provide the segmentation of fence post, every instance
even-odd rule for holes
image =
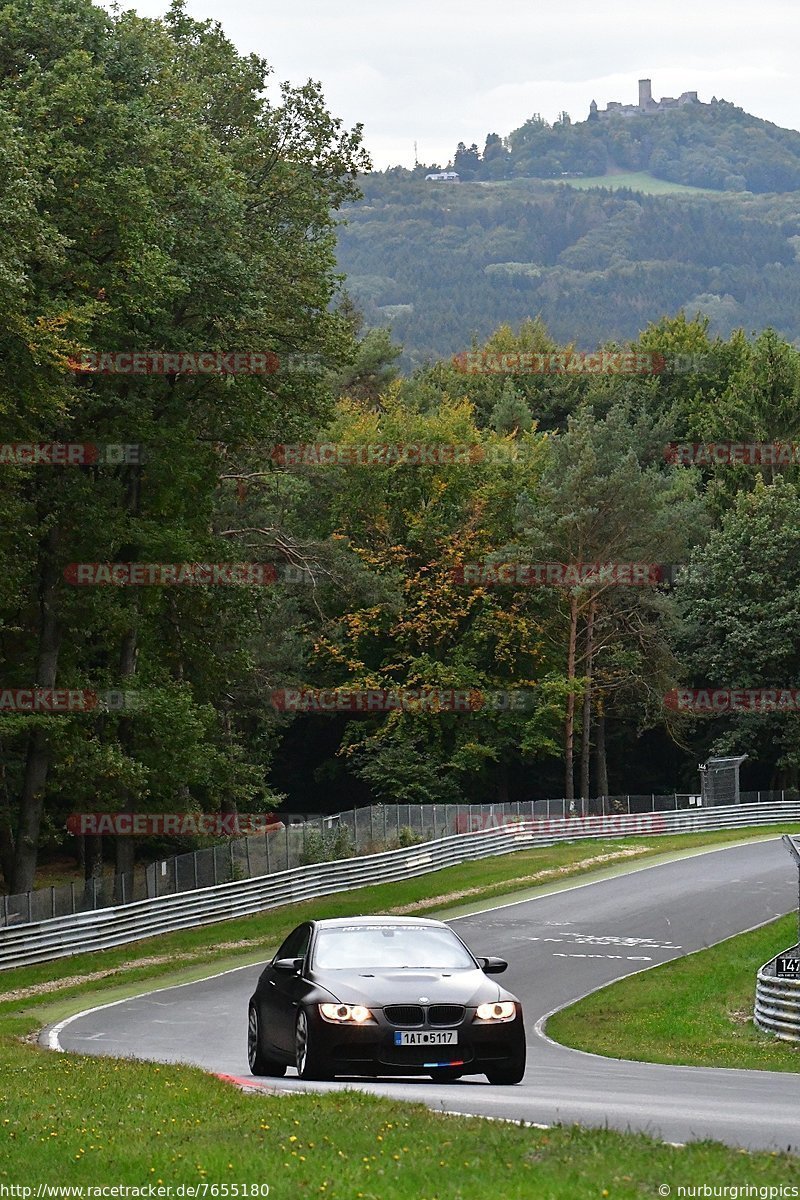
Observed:
[[[233,839],[229,839],[229,858],[230,880],[234,881],[234,870]],[[177,882],[176,884],[176,891],[177,889]]]
[[[173,858],[173,876],[174,890],[176,894],[178,891],[178,869],[177,865],[178,857],[176,854]]]
[[[651,811],[655,813],[655,800],[654,793],[651,793]]]
[[[266,854],[267,874],[271,874],[270,849],[270,837],[269,832],[265,829],[265,842]]]
[[[126,874],[123,870],[120,877],[121,881],[121,903],[124,905],[126,902],[126,886],[125,882]]]
[[[386,808],[385,804],[382,805],[383,825],[383,843],[384,849],[386,848],[387,838],[387,821]]]
[[[193,853],[193,874],[194,888],[197,889],[199,885],[198,884],[197,854],[196,849]]]
[[[218,883],[217,863],[216,858],[216,845],[212,845],[211,849],[212,851],[213,881],[215,887]]]
[[[71,902],[71,915],[75,915],[76,910],[75,903],[75,889],[74,880],[70,882]]]
[[[31,893],[32,892],[28,891],[27,896],[27,918],[29,924],[32,920],[32,910]]]
[[[244,841],[246,862],[247,876],[248,879],[252,877],[249,844],[249,838],[245,837]]]
[[[629,816],[631,812],[630,805],[630,795],[629,793],[626,797],[627,805],[627,812]]]
[[[3,896],[4,924],[4,926],[8,926],[8,897],[5,893]]]
[[[51,886],[51,915],[54,919],[56,915],[55,889],[55,886]]]
[[[287,824],[285,827],[285,838],[286,846],[285,844],[286,854],[286,870],[290,869],[290,853],[289,834],[290,826]]]
[[[93,874],[92,878],[93,888],[93,910],[97,910],[97,876]]]

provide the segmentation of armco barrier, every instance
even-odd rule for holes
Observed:
[[[775,973],[775,957],[758,970],[754,1018],[757,1026],[783,1040],[800,1042],[800,978],[778,978]],[[794,946],[781,953],[790,957],[797,957],[800,947]]]
[[[374,884],[417,876],[464,862],[564,841],[728,829],[800,820],[800,800],[773,804],[753,804],[709,809],[643,814],[511,821],[497,829],[458,834],[396,850],[322,864],[309,865],[274,874],[23,925],[0,930],[0,970],[111,947],[169,932],[252,914],[275,907]]]

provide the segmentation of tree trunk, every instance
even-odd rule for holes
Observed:
[[[586,628],[586,643],[585,666],[586,685],[583,700],[582,713],[580,794],[584,805],[584,811],[589,799],[590,781],[591,720],[592,714],[592,685],[594,646],[594,626],[596,602],[592,599],[588,610]]]
[[[565,786],[564,793],[566,800],[574,800],[574,767],[573,762],[574,736],[575,697],[573,689],[575,672],[578,608],[577,596],[574,591],[570,593],[570,614],[567,677],[570,690],[567,699],[567,707],[565,723]]]
[[[14,837],[11,819],[11,804],[5,766],[0,760],[0,869],[6,889],[10,891],[14,869]]]
[[[595,765],[596,791],[600,797],[608,797],[608,785],[605,730],[606,721],[602,698],[600,698],[597,707],[595,730],[596,734],[595,745]]]
[[[23,893],[33,889],[38,855],[38,846],[49,761],[49,735],[43,727],[36,727],[30,734],[19,808],[12,887],[13,892]],[[59,531],[54,527],[49,532],[42,547],[39,595],[39,641],[36,686],[40,688],[51,688],[55,687],[61,632],[55,610],[56,582],[57,578],[55,557],[59,539]]]
[[[85,836],[85,848],[84,871],[85,880],[84,899],[87,907],[100,907],[102,903],[103,849],[103,835],[91,834]]]
[[[136,841],[133,835],[117,834],[115,838],[115,859],[114,900],[130,900],[133,896]],[[134,600],[131,609],[131,623],[123,638],[120,656],[120,684],[123,691],[135,676],[138,650],[138,600]],[[137,465],[129,470],[127,483],[126,508],[131,515],[139,516],[141,508],[141,467]],[[118,738],[121,750],[130,753],[132,747],[134,728],[132,718],[124,715],[124,709],[118,728]],[[126,788],[121,799],[120,812],[132,813],[134,809],[134,798]],[[140,551],[138,545],[126,549],[126,558],[135,559]]]
[[[133,893],[136,841],[133,835],[118,834],[115,838],[115,864],[114,899],[119,901],[132,899]],[[126,633],[122,645],[120,679],[122,691],[126,690],[126,685],[135,676],[137,649],[137,629],[134,624]],[[131,718],[124,716],[120,719],[118,734],[120,746],[123,751],[129,751],[132,743],[133,727]],[[125,790],[120,808],[121,812],[132,813],[134,809],[133,797]]]

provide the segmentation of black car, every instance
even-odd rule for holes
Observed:
[[[248,1059],[255,1075],[281,1076],[293,1065],[302,1079],[331,1079],[338,1075],[428,1075],[438,1081],[452,1081],[466,1074],[485,1074],[492,1084],[517,1084],[524,1077],[526,1047],[521,1002],[486,976],[504,971],[508,964],[500,958],[476,958],[448,925],[424,918],[376,916],[312,921],[297,926],[262,973],[248,1008]]]

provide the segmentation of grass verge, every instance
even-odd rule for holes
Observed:
[[[778,833],[771,828],[741,832],[559,845],[467,864],[401,883],[384,884],[112,950],[0,973],[0,1184],[164,1187],[184,1184],[209,1185],[195,1197],[264,1195],[243,1188],[269,1184],[271,1197],[325,1196],[346,1200],[483,1200],[488,1191],[508,1198],[551,1197],[555,1200],[656,1195],[662,1182],[673,1188],[722,1179],[766,1186],[785,1182],[798,1160],[773,1154],[745,1154],[710,1142],[679,1149],[640,1136],[566,1126],[543,1130],[436,1114],[421,1105],[402,1104],[345,1090],[325,1095],[244,1094],[195,1068],[49,1053],[32,1043],[41,1025],[78,1009],[156,986],[264,959],[287,931],[303,917],[392,910],[438,913],[568,885],[578,876],[597,877],[675,853]]]
[[[630,977],[602,989],[552,1017],[547,1024],[547,1034],[562,1044],[602,1055],[658,1063],[800,1072],[800,1048],[760,1032],[752,1022],[757,968],[797,939],[797,915],[793,914],[707,949]]]
[[[646,194],[660,195],[673,194],[686,194],[705,195],[718,191],[718,189],[709,189],[690,185],[686,185],[657,178],[646,172],[622,172],[602,176],[578,178],[569,178],[557,181],[579,189],[600,188],[615,190],[626,188]]]

